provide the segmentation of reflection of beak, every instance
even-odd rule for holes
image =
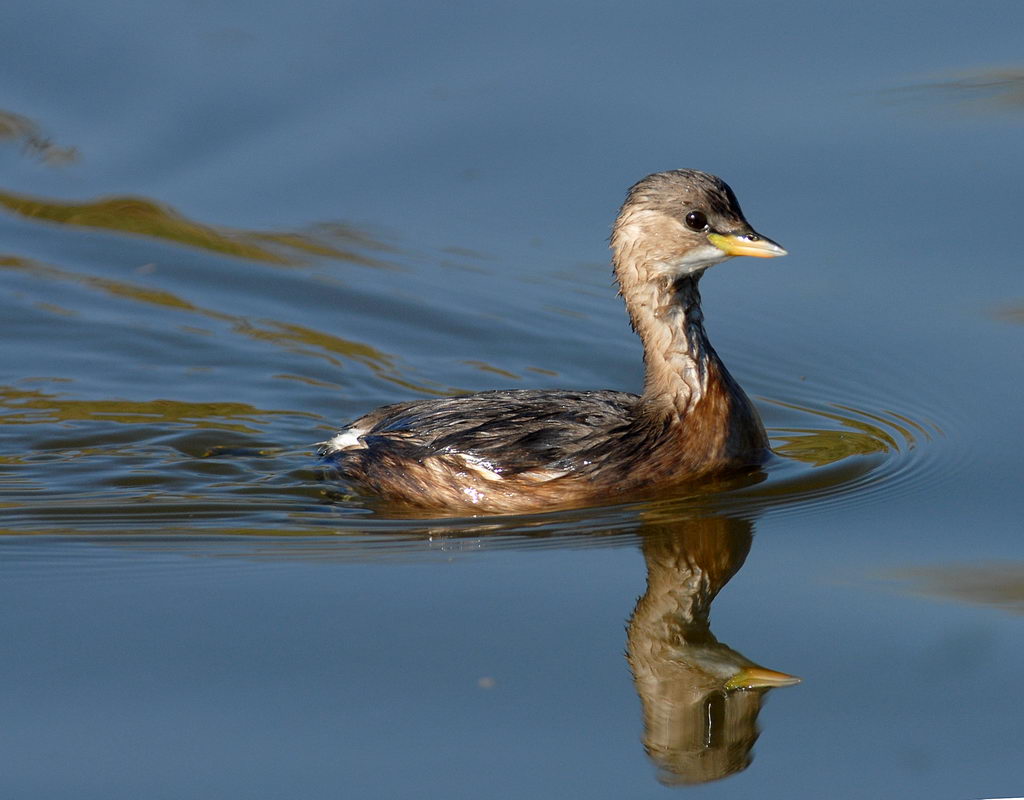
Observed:
[[[752,666],[742,670],[727,681],[724,686],[726,690],[749,689],[770,688],[793,685],[802,681],[799,677],[761,667]]]
[[[726,235],[715,233],[708,233],[707,238],[715,246],[730,256],[748,256],[768,258],[787,255],[787,251],[771,240],[754,233],[746,234],[732,234]]]

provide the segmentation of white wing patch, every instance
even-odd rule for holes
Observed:
[[[328,454],[344,450],[365,449],[367,445],[360,439],[366,432],[365,430],[353,427],[340,432],[326,442],[326,450]]]
[[[569,474],[570,470],[539,469],[534,470],[529,470],[518,474],[521,479],[527,479],[539,482],[545,482],[559,478]]]
[[[462,464],[465,469],[474,473],[478,476],[489,480],[498,481],[503,480],[504,476],[497,472],[489,462],[481,458],[466,453],[458,452],[452,452],[447,454],[458,459]]]
[[[467,472],[472,472],[477,476],[493,481],[505,480],[507,476],[501,474],[490,461],[466,453],[456,452],[447,455],[457,457]],[[515,479],[540,482],[544,482],[567,475],[569,470],[535,469],[521,472],[516,474]],[[474,502],[478,501],[474,497]]]

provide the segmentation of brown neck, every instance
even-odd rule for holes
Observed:
[[[704,331],[697,275],[681,278],[673,282],[665,280],[638,287],[626,299],[631,321],[643,344],[645,364],[645,381],[643,397],[646,403],[684,415],[694,408],[708,394],[710,381],[718,381],[725,370]]]
[[[631,286],[625,298],[634,328],[643,342],[646,372],[642,406],[646,411],[645,418],[667,422],[672,435],[665,440],[669,447],[665,470],[679,472],[712,470],[728,466],[750,465],[762,462],[767,452],[768,440],[756,409],[726,369],[708,340],[703,325],[697,274],[674,280],[653,281]]]

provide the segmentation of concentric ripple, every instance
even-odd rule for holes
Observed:
[[[935,475],[939,462],[936,440],[944,437],[943,429],[933,421],[915,419],[905,413],[889,409],[870,410],[839,403],[817,406],[782,400],[764,400],[775,413],[767,414],[776,424],[769,424],[768,430],[777,459],[769,467],[766,482],[736,492],[734,497],[794,513],[806,513],[818,506],[880,501],[884,498],[906,493]]]

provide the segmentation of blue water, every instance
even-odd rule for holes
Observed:
[[[166,4],[102,3],[47,2],[7,9],[0,59],[0,337],[0,627],[6,645],[0,663],[0,794],[12,797],[659,797],[1002,797],[1024,794],[1019,728],[1024,568],[1020,466],[1024,287],[1018,250],[1024,82],[1020,4],[641,4]],[[606,236],[626,188],[645,173],[677,167],[703,168],[731,182],[753,226],[791,251],[784,260],[735,259],[709,272],[701,287],[714,346],[760,408],[779,456],[755,482],[640,503],[503,518],[416,519],[320,479],[313,446],[347,421],[382,403],[493,387],[639,388],[641,356],[611,282]],[[752,663],[802,677],[802,684],[766,692],[706,690],[710,661]],[[708,623],[685,618],[693,569],[706,570],[718,595]]]

